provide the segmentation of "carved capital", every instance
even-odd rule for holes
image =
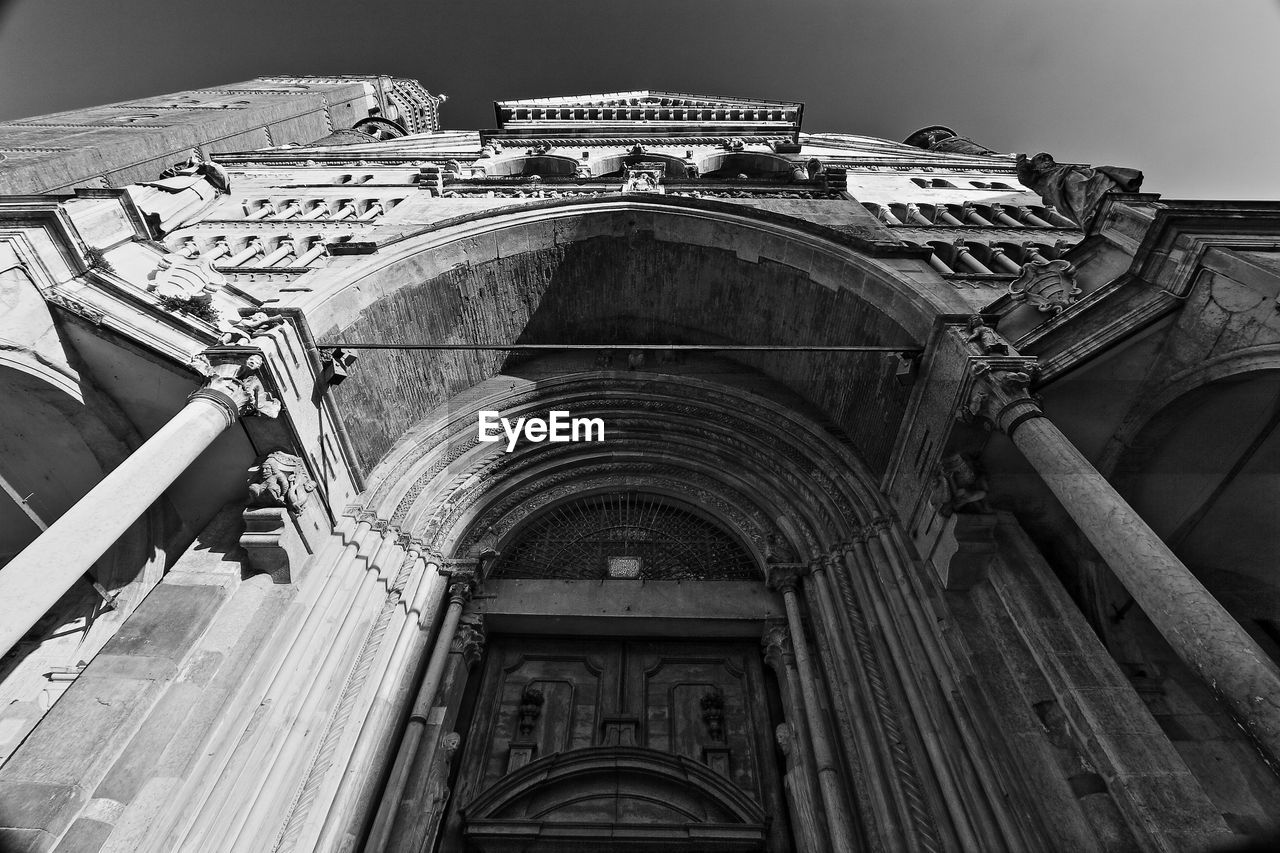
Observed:
[[[970,359],[972,381],[967,398],[958,414],[960,419],[969,422],[981,420],[1004,432],[1009,433],[1028,418],[1043,416],[1038,400],[1030,393],[1029,387],[1038,366],[1035,359],[1015,357]]]
[[[789,632],[785,623],[780,621],[768,621],[761,637],[762,653],[767,664],[781,676],[785,677],[786,668],[791,659],[792,649]]]
[[[273,418],[278,416],[282,405],[266,389],[259,375],[266,362],[261,350],[255,347],[233,346],[211,347],[192,358],[192,366],[206,378],[204,386],[189,396],[189,400],[206,399],[221,406],[232,424],[239,416],[260,415]]]
[[[461,655],[465,664],[469,669],[479,662],[483,654],[485,642],[485,636],[482,617],[475,615],[463,618],[451,642],[450,651]]]
[[[793,592],[797,589],[800,581],[809,571],[809,566],[803,563],[773,563],[766,566],[767,578],[767,584],[770,588],[784,593]]]
[[[448,589],[449,605],[457,604],[461,606],[465,605],[470,599],[475,587],[475,581],[473,576],[452,575]]]
[[[868,537],[874,537],[885,531],[889,530],[892,524],[892,520],[886,516],[878,516],[870,521],[866,527],[866,533]]]

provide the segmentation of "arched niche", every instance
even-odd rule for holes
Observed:
[[[522,155],[477,161],[476,166],[483,166],[486,176],[491,177],[533,176],[550,177],[570,177],[575,175],[578,163],[574,158],[556,155]]]
[[[732,178],[740,174],[758,178],[785,178],[789,179],[798,172],[804,172],[804,166],[779,155],[757,152],[719,152],[704,157],[698,161],[698,171],[703,178]]]
[[[671,179],[681,179],[689,177],[687,164],[682,158],[673,155],[646,151],[639,153],[629,153],[606,156],[589,162],[594,177],[620,177],[624,174],[626,166],[633,166],[642,163],[662,163],[665,167],[665,177]]]

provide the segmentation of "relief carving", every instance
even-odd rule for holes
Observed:
[[[932,501],[939,513],[945,517],[958,513],[972,514],[990,512],[986,502],[987,492],[986,479],[978,469],[974,461],[960,454],[952,454],[941,461],[936,475]]]
[[[1076,285],[1074,265],[1064,260],[1034,261],[1023,265],[1020,276],[1009,285],[1008,293],[1015,302],[1030,304],[1038,310],[1055,316],[1076,302],[1082,290]]]
[[[234,411],[234,415],[261,415],[273,418],[278,416],[282,405],[266,389],[257,373],[265,366],[265,360],[260,352],[244,350],[240,348],[221,350],[215,348],[207,350],[192,357],[191,366],[206,378],[204,387],[192,394],[190,399],[203,398],[212,399]]]
[[[224,322],[220,323],[221,334],[219,340],[221,345],[251,345],[254,339],[265,335],[275,328],[285,323],[285,318],[280,315],[271,316],[262,311],[257,311],[230,323]]]
[[[318,487],[309,475],[301,458],[283,451],[274,451],[266,456],[260,463],[249,470],[254,479],[250,484],[251,505],[262,507],[284,507],[294,516],[300,515],[311,495]]]
[[[968,319],[966,341],[974,345],[985,355],[1008,355],[1011,348],[1010,344],[994,329],[987,326],[983,317],[975,314]]]

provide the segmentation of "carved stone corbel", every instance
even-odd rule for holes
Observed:
[[[793,653],[788,629],[784,622],[772,620],[766,623],[761,639],[762,653],[766,662],[778,675],[781,680],[787,678],[787,669]]]
[[[264,457],[259,464],[249,470],[254,479],[250,484],[250,505],[242,514],[246,530],[240,540],[250,567],[257,571],[268,574],[275,583],[286,584],[295,580],[295,570],[301,568],[315,549],[308,539],[307,525],[297,523],[316,487],[300,457],[283,451],[274,451]]]
[[[482,659],[486,638],[483,625],[483,617],[477,614],[462,617],[451,643],[450,651],[462,656],[463,662],[468,669],[472,668]]]

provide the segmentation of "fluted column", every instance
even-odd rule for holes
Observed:
[[[89,569],[206,448],[241,416],[258,413],[274,417],[280,405],[266,393],[256,372],[264,365],[260,349],[228,346],[206,351],[206,384],[190,396],[186,406],[12,560],[0,570],[0,651],[10,650],[58,600]]]
[[[986,419],[1010,437],[1168,643],[1216,695],[1220,695],[1275,767],[1280,761],[1280,669],[1169,548],[1042,411],[1026,390],[1037,365],[1033,359],[988,356],[971,358],[972,385],[961,417]]]
[[[812,739],[818,788],[825,808],[829,836],[827,848],[834,853],[849,853],[857,849],[854,830],[850,818],[852,804],[843,794],[834,749],[821,713],[817,676],[810,655],[797,595],[797,588],[806,568],[801,564],[773,564],[768,567],[770,586],[782,592],[786,609],[788,626],[797,667],[805,714]]]
[[[395,824],[414,756],[417,752],[428,721],[428,715],[441,681],[464,607],[475,585],[475,576],[473,572],[456,571],[451,574],[451,581],[448,591],[448,604],[427,669],[413,705],[406,730],[401,743],[365,848],[366,853],[380,853],[386,848]]]

